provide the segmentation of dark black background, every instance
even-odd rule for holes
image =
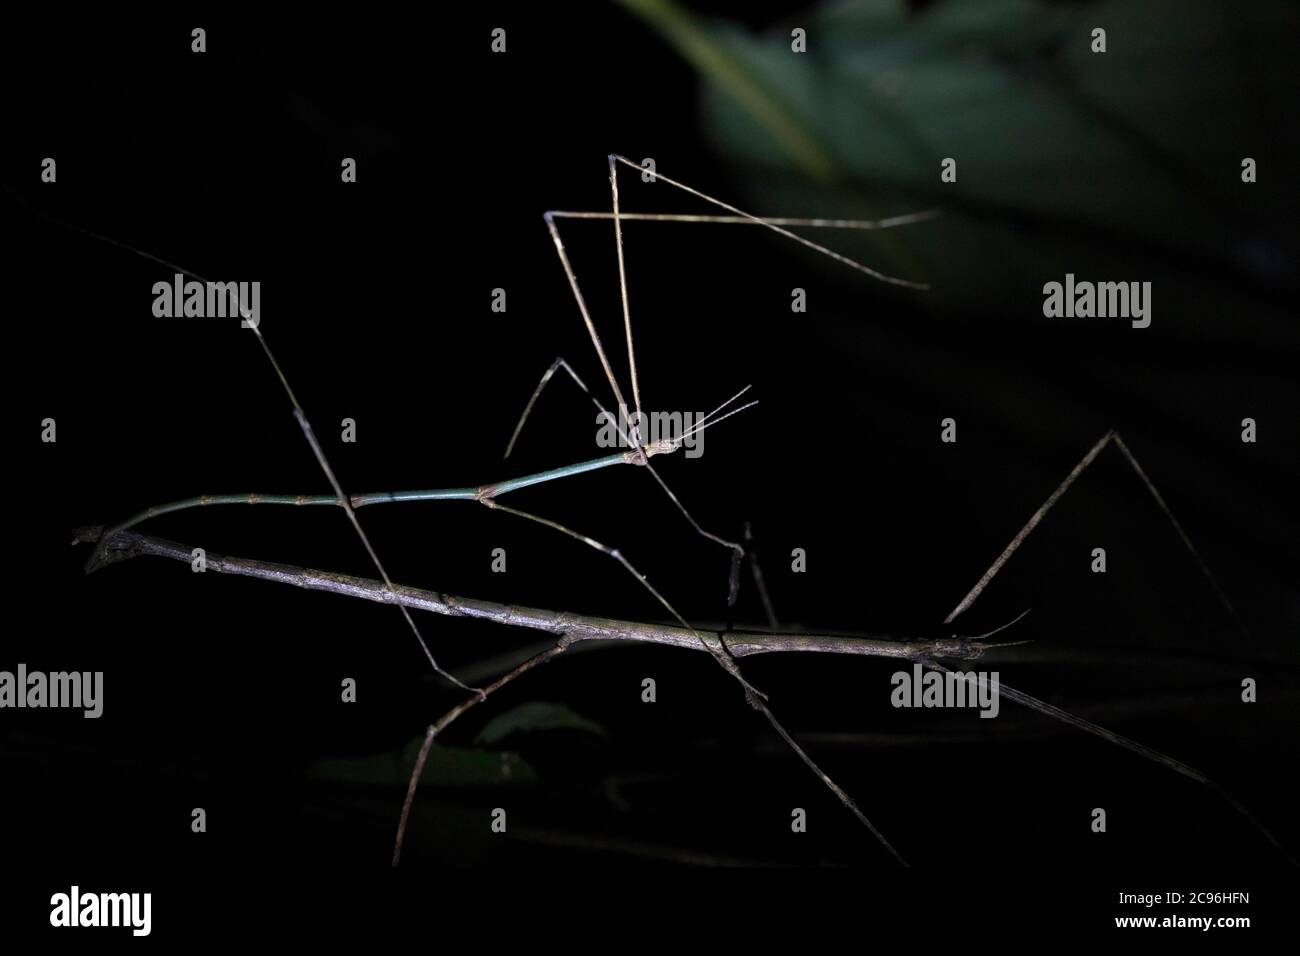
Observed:
[[[437,13],[435,19],[178,15],[112,22],[83,19],[14,30],[4,176],[9,278],[9,602],[0,666],[105,671],[105,716],[8,710],[1,720],[7,856],[50,864],[54,885],[127,873],[146,888],[171,873],[327,869],[356,877],[386,869],[402,788],[311,782],[316,760],[394,754],[462,695],[435,680],[396,610],[141,559],[86,577],[70,531],[191,494],[233,491],[324,493],[328,489],[252,334],[228,323],[153,319],[150,286],[170,270],[32,215],[33,208],[212,276],[263,282],[263,327],[348,491],[478,484],[591,456],[592,409],[566,382],[551,386],[510,463],[500,453],[537,376],[561,354],[595,387],[601,376],[540,217],[544,209],[607,209],[607,152],[654,157],[661,171],[760,214],[798,215],[742,192],[701,128],[691,69],[624,11],[598,5]],[[1297,594],[1295,357],[1242,336],[1230,349],[1194,330],[1235,320],[1164,292],[1153,330],[1049,325],[1036,290],[1011,290],[999,314],[944,313],[754,230],[629,226],[626,246],[643,393],[650,408],[705,410],[750,382],[762,404],[708,433],[700,460],[664,459],[661,472],[707,527],[730,537],[751,521],[782,623],[821,631],[944,634],[940,621],[1043,498],[1108,427],[1120,429],[1239,607],[1250,635],[1236,631],[1149,496],[1113,449],[1103,453],[961,625],[974,633],[1035,609],[1011,634],[1035,642],[991,659],[1006,681],[1204,769],[1294,849]],[[739,690],[704,654],[623,648],[561,658],[455,724],[445,742],[468,747],[484,721],[524,701],[560,701],[607,728],[605,741],[562,733],[518,744],[542,782],[515,788],[422,786],[404,861],[409,867],[469,863],[587,868],[653,862],[628,844],[724,862],[846,864],[888,877],[894,863],[744,703]],[[776,655],[744,665],[787,723],[918,870],[967,876],[1039,871],[1097,894],[1180,879],[1194,889],[1254,886],[1280,859],[1212,790],[1004,701],[999,721],[890,709],[888,663]],[[458,594],[630,619],[662,619],[655,602],[614,562],[554,533],[465,502],[366,509],[360,516],[395,581]],[[696,536],[646,477],[629,467],[529,489],[506,502],[560,520],[622,549],[692,622],[724,619],[727,553]],[[145,529],[214,551],[365,574],[372,569],[342,515],[325,509],[230,508],[160,518]],[[621,336],[609,223],[563,225],[570,254],[614,356]],[[497,626],[418,616],[423,634],[453,673],[542,639]],[[1290,174],[1257,183],[1251,207],[1289,265],[1279,281],[1245,296],[1295,320]],[[622,193],[626,209],[708,211],[628,172]],[[1283,139],[1265,138],[1260,167],[1288,169]],[[736,623],[762,624],[762,610],[746,580]],[[484,39],[498,21],[509,28],[510,53],[493,58]],[[815,314],[790,314],[790,288],[813,289]],[[515,836],[491,835],[487,813],[504,804]],[[1242,445],[1238,422],[1248,413],[1260,422],[1259,444]],[[1242,676],[1260,680],[1260,704],[1238,702]],[[609,777],[629,778],[620,810],[602,789]],[[58,444],[37,444],[36,422],[57,419]],[[939,419],[958,417],[959,443],[939,443]],[[341,678],[359,680],[359,704],[338,703]],[[189,53],[189,29],[207,27],[209,53]],[[58,158],[58,184],[39,183],[40,158]],[[1088,553],[1103,544],[1110,573],[1089,574]],[[358,159],[359,183],[338,182],[341,157]],[[809,833],[790,833],[792,806],[809,809]],[[1089,832],[1092,807],[1108,808],[1110,832]],[[791,548],[808,550],[808,574],[789,573]],[[358,420],[357,444],[337,441],[342,417]],[[489,573],[492,548],[507,548],[508,574]],[[193,806],[208,810],[209,833],[189,832]],[[658,679],[659,703],[640,703],[644,676]],[[509,291],[505,316],[487,308],[496,286]],[[741,18],[757,28],[784,21],[752,10]],[[927,204],[900,193],[890,214]],[[1262,131],[1295,118],[1260,115]]]

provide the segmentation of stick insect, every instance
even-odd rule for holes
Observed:
[[[564,633],[553,648],[526,661],[484,688],[470,688],[438,665],[356,516],[359,509],[373,504],[433,500],[468,500],[543,525],[586,544],[621,564],[672,618],[696,639],[743,688],[747,702],[761,713],[785,742],[902,866],[907,862],[842,789],[813,760],[771,712],[766,696],[746,680],[725,641],[708,642],[620,550],[550,519],[504,505],[496,499],[514,490],[621,464],[640,466],[651,476],[697,533],[732,552],[727,601],[734,604],[745,547],[703,528],[651,464],[650,458],[676,451],[691,432],[649,443],[635,425],[622,435],[628,451],[481,486],[346,495],[282,369],[257,325],[250,326],[291,402],[297,422],[332,489],[330,495],[205,495],[149,508],[101,532],[86,568],[92,571],[107,562],[110,542],[145,520],[171,512],[217,504],[331,505],[341,507],[382,579],[382,600],[397,605],[436,673],[472,694],[428,728],[411,776],[398,827],[392,863],[398,864],[415,790],[433,739],[468,709],[534,667],[563,651],[571,641]],[[884,283],[922,291],[926,285],[883,273],[791,231],[788,227],[858,229],[891,228],[931,219],[936,213],[926,212],[877,221],[760,218],[657,172],[655,178],[725,211],[725,215],[649,214],[622,212],[618,192],[618,166],[642,167],[617,154],[608,157],[612,212],[548,212],[543,216],[576,304],[616,403],[627,406],[560,235],[558,222],[567,219],[605,219],[613,222],[632,400],[638,423],[642,406],[632,330],[622,232],[624,221],[759,225]],[[948,626],[964,613],[1072,484],[1108,445],[1114,444],[1150,492],[1226,608],[1237,620],[1235,610],[1156,488],[1117,432],[1105,433],[1033,515],[944,621]],[[1213,789],[1280,850],[1282,845],[1238,802],[1199,770],[1003,684],[1002,693],[1019,703],[1130,750]],[[603,414],[608,412],[566,360],[560,357],[546,370],[526,405],[506,448],[507,459],[544,388],[558,370],[565,372]],[[724,402],[694,427],[699,431],[757,404],[753,401],[731,408],[748,390],[748,386]],[[79,230],[203,281],[197,274],[101,235]],[[936,672],[951,672],[936,654],[924,654],[917,659]],[[952,639],[963,642],[983,640],[1003,629],[986,634]],[[755,563],[755,580],[762,580]]]

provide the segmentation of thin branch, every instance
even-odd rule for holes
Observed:
[[[986,648],[965,638],[908,638],[790,633],[732,632],[725,634],[725,649],[720,633],[674,625],[610,619],[462,597],[396,584],[391,591],[379,580],[252,559],[231,557],[205,552],[206,570],[212,572],[245,576],[382,603],[398,603],[405,607],[453,617],[466,617],[569,636],[571,643],[592,640],[632,641],[720,653],[727,651],[737,658],[767,653],[792,652],[854,655],[918,661],[934,657],[955,660],[976,660]],[[192,563],[194,550],[190,546],[132,531],[119,531],[105,544],[106,564],[141,556],[154,556]],[[97,543],[103,530],[97,527],[78,529],[74,543]]]
[[[898,640],[817,635],[776,635],[757,633],[706,634],[694,628],[610,620],[460,598],[364,578],[247,559],[231,558],[205,553],[205,569],[293,584],[307,589],[327,591],[449,615],[485,618],[514,626],[531,627],[560,635],[556,645],[529,659],[455,707],[429,727],[414,766],[401,813],[392,864],[398,864],[410,810],[427,755],[437,734],[458,716],[533,667],[550,659],[578,641],[596,639],[644,641],[707,651],[745,686],[748,703],[761,713],[806,766],[821,780],[904,868],[909,864],[865,815],[853,799],[828,776],[778,720],[760,696],[740,675],[734,659],[751,654],[790,651],[854,654],[911,659],[935,657],[975,659],[983,652],[982,646],[960,638],[929,640]],[[127,531],[111,532],[103,542],[101,527],[77,530],[73,542],[97,542],[106,564],[145,554],[192,562],[194,550],[178,543]]]
[[[396,866],[416,786],[433,741],[450,723],[497,690],[576,643],[589,640],[643,642],[730,655],[735,658],[775,652],[833,653],[918,661],[940,672],[952,672],[934,659],[975,660],[989,647],[968,636],[936,639],[749,632],[720,633],[676,626],[609,619],[459,597],[400,585],[388,586],[382,581],[287,565],[206,553],[206,570],[262,579],[384,603],[399,602],[402,606],[449,616],[483,619],[556,634],[558,643],[527,659],[454,707],[429,727],[415,764],[401,816],[394,856]],[[1239,802],[1201,771],[1002,683],[999,692],[1018,703],[1129,750],[1210,787],[1291,860],[1289,851]],[[194,549],[182,544],[129,531],[119,531],[103,544],[106,564],[148,555],[191,563]],[[860,819],[900,863],[907,865],[849,797],[816,766],[765,707],[758,706],[787,744]],[[77,529],[73,543],[98,543],[102,527]]]

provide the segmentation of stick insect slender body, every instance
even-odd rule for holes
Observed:
[[[818,765],[775,717],[763,693],[746,681],[724,641],[708,642],[619,549],[550,519],[501,504],[498,498],[515,490],[621,464],[637,465],[650,474],[696,532],[733,552],[728,599],[735,599],[745,547],[704,529],[651,465],[651,458],[677,450],[686,435],[647,444],[634,426],[624,437],[630,450],[485,485],[350,495],[344,492],[284,372],[257,325],[251,327],[293,405],[295,417],[334,493],[321,495],[204,495],[149,508],[102,532],[87,566],[90,571],[100,566],[114,537],[157,515],[218,504],[332,505],[342,508],[380,575],[385,600],[398,606],[436,672],[472,694],[428,727],[409,782],[392,859],[397,865],[416,788],[432,741],[454,720],[496,690],[565,650],[571,639],[563,633],[553,648],[528,660],[483,688],[470,688],[439,667],[358,520],[356,511],[373,504],[436,500],[470,500],[557,530],[613,558],[742,685],[747,702],[764,716],[775,731],[901,865],[905,860],[853,801]],[[608,156],[612,208],[610,212],[547,212],[543,218],[616,405],[642,411],[640,382],[637,374],[622,233],[622,222],[642,220],[687,223],[758,225],[881,282],[917,291],[927,288],[923,283],[887,275],[796,233],[787,227],[858,229],[891,228],[929,219],[934,213],[922,213],[873,222],[823,219],[763,219],[657,172],[656,178],[726,212],[718,216],[624,213],[620,207],[617,167],[641,168],[623,156]],[[565,219],[605,219],[613,222],[632,401],[626,403],[560,234],[559,222]],[[1206,565],[1152,483],[1117,432],[1105,433],[1040,507],[943,622],[948,626],[964,613],[1077,478],[1108,445],[1114,444],[1144,483],[1225,606],[1236,615]],[[1215,789],[1274,845],[1282,847],[1246,809],[1199,770],[1003,684],[1001,691],[1013,700],[1118,745]],[[505,451],[509,455],[540,394],[556,371],[564,371],[601,411],[606,409],[562,357],[545,372],[526,406]],[[726,410],[748,390],[742,389],[694,426],[699,430],[752,406],[754,402]],[[921,662],[940,673],[950,670],[937,659],[926,655]],[[199,279],[195,273],[162,263]],[[156,256],[129,249],[161,263]],[[982,640],[995,632],[964,640]]]

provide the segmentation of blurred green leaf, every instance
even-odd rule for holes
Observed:
[[[1064,3],[1045,0],[947,0],[913,10],[890,0],[821,3],[759,35],[727,22],[704,22],[669,0],[623,0],[701,71],[705,128],[720,150],[739,163],[750,193],[764,198],[760,214],[875,218],[938,204],[948,214],[936,224],[835,239],[835,247],[936,287],[933,305],[958,294],[963,305],[995,304],[1013,282],[1035,290],[1046,277],[1093,268],[1109,274],[1141,252],[1200,281],[1223,281],[1189,258],[1231,255],[1235,266],[1264,278],[1281,253],[1260,254],[1252,231],[1269,210],[1252,208],[1239,180],[1241,157],[1260,147],[1261,122],[1279,127],[1269,136],[1283,141],[1288,106],[1278,78],[1287,76],[1300,5],[1265,1],[1232,8],[1167,0]],[[940,183],[940,162],[947,156],[958,160],[957,183]],[[790,28],[807,29],[808,53],[790,51]],[[1091,30],[1107,30],[1107,53],[1091,52]]]
[[[495,717],[485,725],[475,738],[475,743],[490,746],[496,745],[514,735],[557,730],[577,730],[607,737],[607,732],[602,726],[561,704],[546,702],[531,702],[523,704]]]
[[[538,779],[535,770],[515,752],[448,747],[435,743],[430,749],[421,779],[423,784],[444,787],[496,786],[506,783],[528,783]],[[357,758],[329,758],[316,761],[309,770],[309,777],[315,780],[386,787],[406,785],[423,739],[422,735],[405,745],[399,754],[380,754]]]

